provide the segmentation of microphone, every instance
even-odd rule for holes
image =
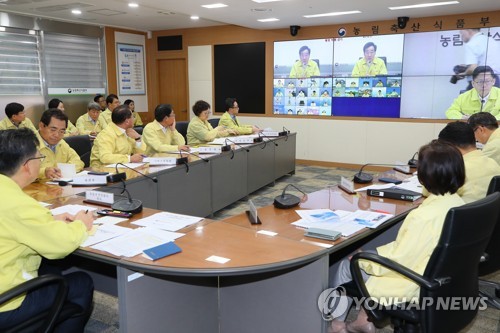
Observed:
[[[132,199],[130,193],[126,188],[126,184],[124,180],[121,180],[123,185],[123,188],[121,194],[126,193],[127,195],[127,199],[118,200],[110,206],[114,210],[131,213],[132,214],[138,213],[142,211],[143,207],[142,201],[141,201],[137,199]]]
[[[304,194],[303,198],[304,198],[308,195],[307,194],[292,184],[288,184],[283,190],[282,194],[276,197],[275,198],[273,204],[276,208],[283,209],[291,208],[297,206],[301,201],[301,199],[294,195],[290,194],[286,194],[286,190],[290,187],[292,187],[303,194]]]
[[[221,148],[228,147],[230,148],[229,144],[228,146],[227,143],[228,141],[239,147],[243,149],[247,152],[249,152],[249,149],[227,138],[226,137],[225,142],[226,145]],[[232,153],[232,155],[230,159],[233,159],[234,157],[234,150],[230,149],[228,150],[221,149],[223,150],[221,151],[228,151],[230,150]]]
[[[158,183],[158,179],[156,177],[152,177],[141,172],[122,163],[116,163],[115,168],[118,175],[118,165],[120,165],[124,166],[124,167],[134,171],[135,172],[151,180],[155,183]]]
[[[184,150],[180,149],[179,152],[180,157],[176,159],[176,164],[178,165],[182,164],[186,164],[186,166],[188,162],[188,158],[187,157],[183,157],[182,155],[182,151]]]
[[[361,167],[358,173],[354,175],[353,179],[354,183],[362,184],[369,183],[373,181],[373,176],[367,173],[362,173],[363,169],[367,166],[385,166],[400,167],[404,167],[408,165],[385,164],[369,163],[367,163]]]
[[[408,164],[410,167],[411,168],[416,168],[417,166],[418,160],[416,158],[418,155],[418,150],[408,162]]]
[[[290,134],[290,130],[288,130],[284,125],[283,127],[283,132],[287,132],[285,133]]]
[[[275,146],[279,146],[278,145],[273,139],[272,141],[272,138],[266,135],[261,132],[259,132],[258,135],[259,137],[263,137],[268,139],[268,141],[271,141]],[[265,145],[264,143],[262,150],[266,145],[267,143],[268,142],[264,140]]]
[[[180,149],[180,153],[182,157],[182,153],[186,153],[187,154],[192,155],[199,158],[204,161],[208,163],[209,161],[209,160],[198,155],[182,149]]]

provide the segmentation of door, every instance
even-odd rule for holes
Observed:
[[[183,59],[164,59],[158,61],[159,93],[159,103],[167,103],[172,105],[176,115],[176,121],[185,121],[189,119],[188,112],[186,66],[186,61]]]

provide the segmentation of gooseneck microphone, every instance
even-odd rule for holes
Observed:
[[[123,185],[122,191],[120,194],[126,193],[127,195],[127,199],[118,200],[110,206],[114,210],[131,213],[133,214],[138,213],[142,211],[143,207],[142,201],[141,201],[137,199],[132,199],[130,193],[126,188],[126,184],[124,180],[121,180],[121,181]]]
[[[416,158],[418,155],[418,150],[408,162],[408,164],[410,167],[411,168],[416,168],[417,166],[418,160]]]
[[[359,172],[354,175],[353,179],[354,183],[363,184],[369,183],[373,181],[373,176],[367,173],[362,173],[363,169],[367,166],[382,166],[401,167],[405,167],[409,165],[384,164],[372,163],[367,163],[360,168]]]
[[[131,170],[132,170],[137,173],[151,180],[155,183],[158,183],[158,179],[156,177],[152,177],[141,172],[122,163],[116,163],[115,168],[118,175],[118,165],[120,165]]]
[[[264,149],[266,146],[268,141],[273,143],[276,146],[278,146],[278,144],[272,140],[270,139],[272,138],[261,133],[258,133],[259,138],[266,138],[269,140],[263,140],[264,144],[261,147],[261,149]]]
[[[191,152],[183,149],[180,149],[180,153],[182,157],[182,153],[185,153],[199,158],[204,161],[208,163],[209,161],[209,160]]]
[[[250,150],[244,146],[241,145],[227,138],[225,138],[225,146],[222,147],[231,147],[226,143],[228,142],[232,143],[237,146],[243,149],[247,152],[251,151]],[[230,149],[226,151],[228,151],[230,150],[232,154],[230,158],[231,159],[235,158],[234,157],[234,150]],[[224,149],[223,151],[225,151]]]
[[[290,187],[292,187],[306,196],[308,195],[293,184],[288,184],[283,190],[282,194],[276,197],[275,198],[273,204],[276,208],[284,209],[291,208],[296,206],[300,203],[301,199],[294,195],[290,194],[286,194],[286,190]]]

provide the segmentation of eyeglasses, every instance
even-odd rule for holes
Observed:
[[[234,109],[239,109],[239,107],[238,106],[234,107],[236,106],[231,107]]]
[[[52,133],[56,133],[56,132],[60,135],[64,135],[66,134],[66,130],[58,129],[54,127],[49,127],[49,132]]]
[[[39,159],[41,163],[42,162],[43,162],[46,156],[45,155],[41,155],[37,157],[28,158],[25,162],[24,165],[26,165],[29,161],[34,160],[35,160]]]
[[[204,111],[200,113],[203,114],[209,115],[213,112],[209,111]]]
[[[481,85],[485,84],[483,85],[488,85],[493,84],[494,80],[476,80],[478,81],[473,81],[477,84]]]

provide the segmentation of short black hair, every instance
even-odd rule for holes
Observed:
[[[309,53],[310,54],[311,52],[309,47],[305,45],[303,46],[299,49],[299,56],[303,51],[307,50]]]
[[[50,125],[51,119],[51,118],[55,118],[60,120],[65,121],[66,127],[67,129],[68,123],[68,118],[66,114],[60,110],[56,108],[50,108],[42,113],[42,115],[40,121],[41,122],[46,126]]]
[[[235,102],[237,102],[236,98],[233,98],[229,97],[225,99],[225,103],[226,111],[227,111],[230,109],[228,108],[232,108]]]
[[[494,130],[498,128],[498,123],[497,119],[490,113],[488,112],[480,112],[473,114],[469,117],[468,122],[468,123],[471,127],[473,130],[480,126],[483,126],[491,130]]]
[[[136,103],[132,100],[130,99],[126,99],[128,100],[125,100],[123,104],[128,105],[130,105],[130,103],[134,103],[134,104]]]
[[[440,132],[438,136],[439,140],[447,142],[459,148],[464,149],[476,147],[474,132],[472,128],[469,124],[460,121],[456,121],[447,124]]]
[[[13,176],[27,159],[35,156],[38,148],[39,142],[35,134],[31,129],[25,128],[17,129],[0,130],[0,173],[8,177]]]
[[[98,103],[98,102],[101,97],[105,97],[104,96],[100,94],[96,94],[93,99],[94,102]]]
[[[377,51],[377,47],[376,44],[375,44],[372,42],[367,42],[363,47],[363,52],[365,52],[367,48],[368,48],[373,46],[374,48],[375,53]]]
[[[210,109],[210,104],[205,101],[201,100],[199,100],[193,105],[192,110],[195,115],[198,116],[204,111]]]
[[[171,104],[159,104],[155,109],[155,120],[159,122],[163,121],[164,118],[170,116],[170,115],[172,112],[172,108]]]
[[[476,79],[479,74],[483,73],[487,73],[491,74],[492,77],[495,78],[495,74],[493,70],[490,66],[477,66],[472,73],[472,76],[473,80]]]
[[[423,186],[431,193],[437,195],[443,195],[447,193],[455,194],[465,181],[465,168],[462,155],[456,147],[446,142],[434,140],[432,142],[421,147],[419,151],[417,169],[418,179]]]
[[[115,99],[119,99],[117,95],[115,94],[111,94],[106,97],[106,103],[108,104],[112,104]]]
[[[20,112],[24,111],[24,107],[22,104],[15,102],[13,102],[6,105],[5,110],[6,115],[9,119],[14,115],[18,114]]]
[[[60,103],[64,103],[59,99],[56,98],[52,99],[51,99],[48,104],[48,108],[50,109],[55,108],[57,108]]]
[[[115,108],[112,112],[111,118],[113,123],[117,125],[124,123],[127,119],[132,118],[132,112],[129,107],[129,106],[124,104]]]

